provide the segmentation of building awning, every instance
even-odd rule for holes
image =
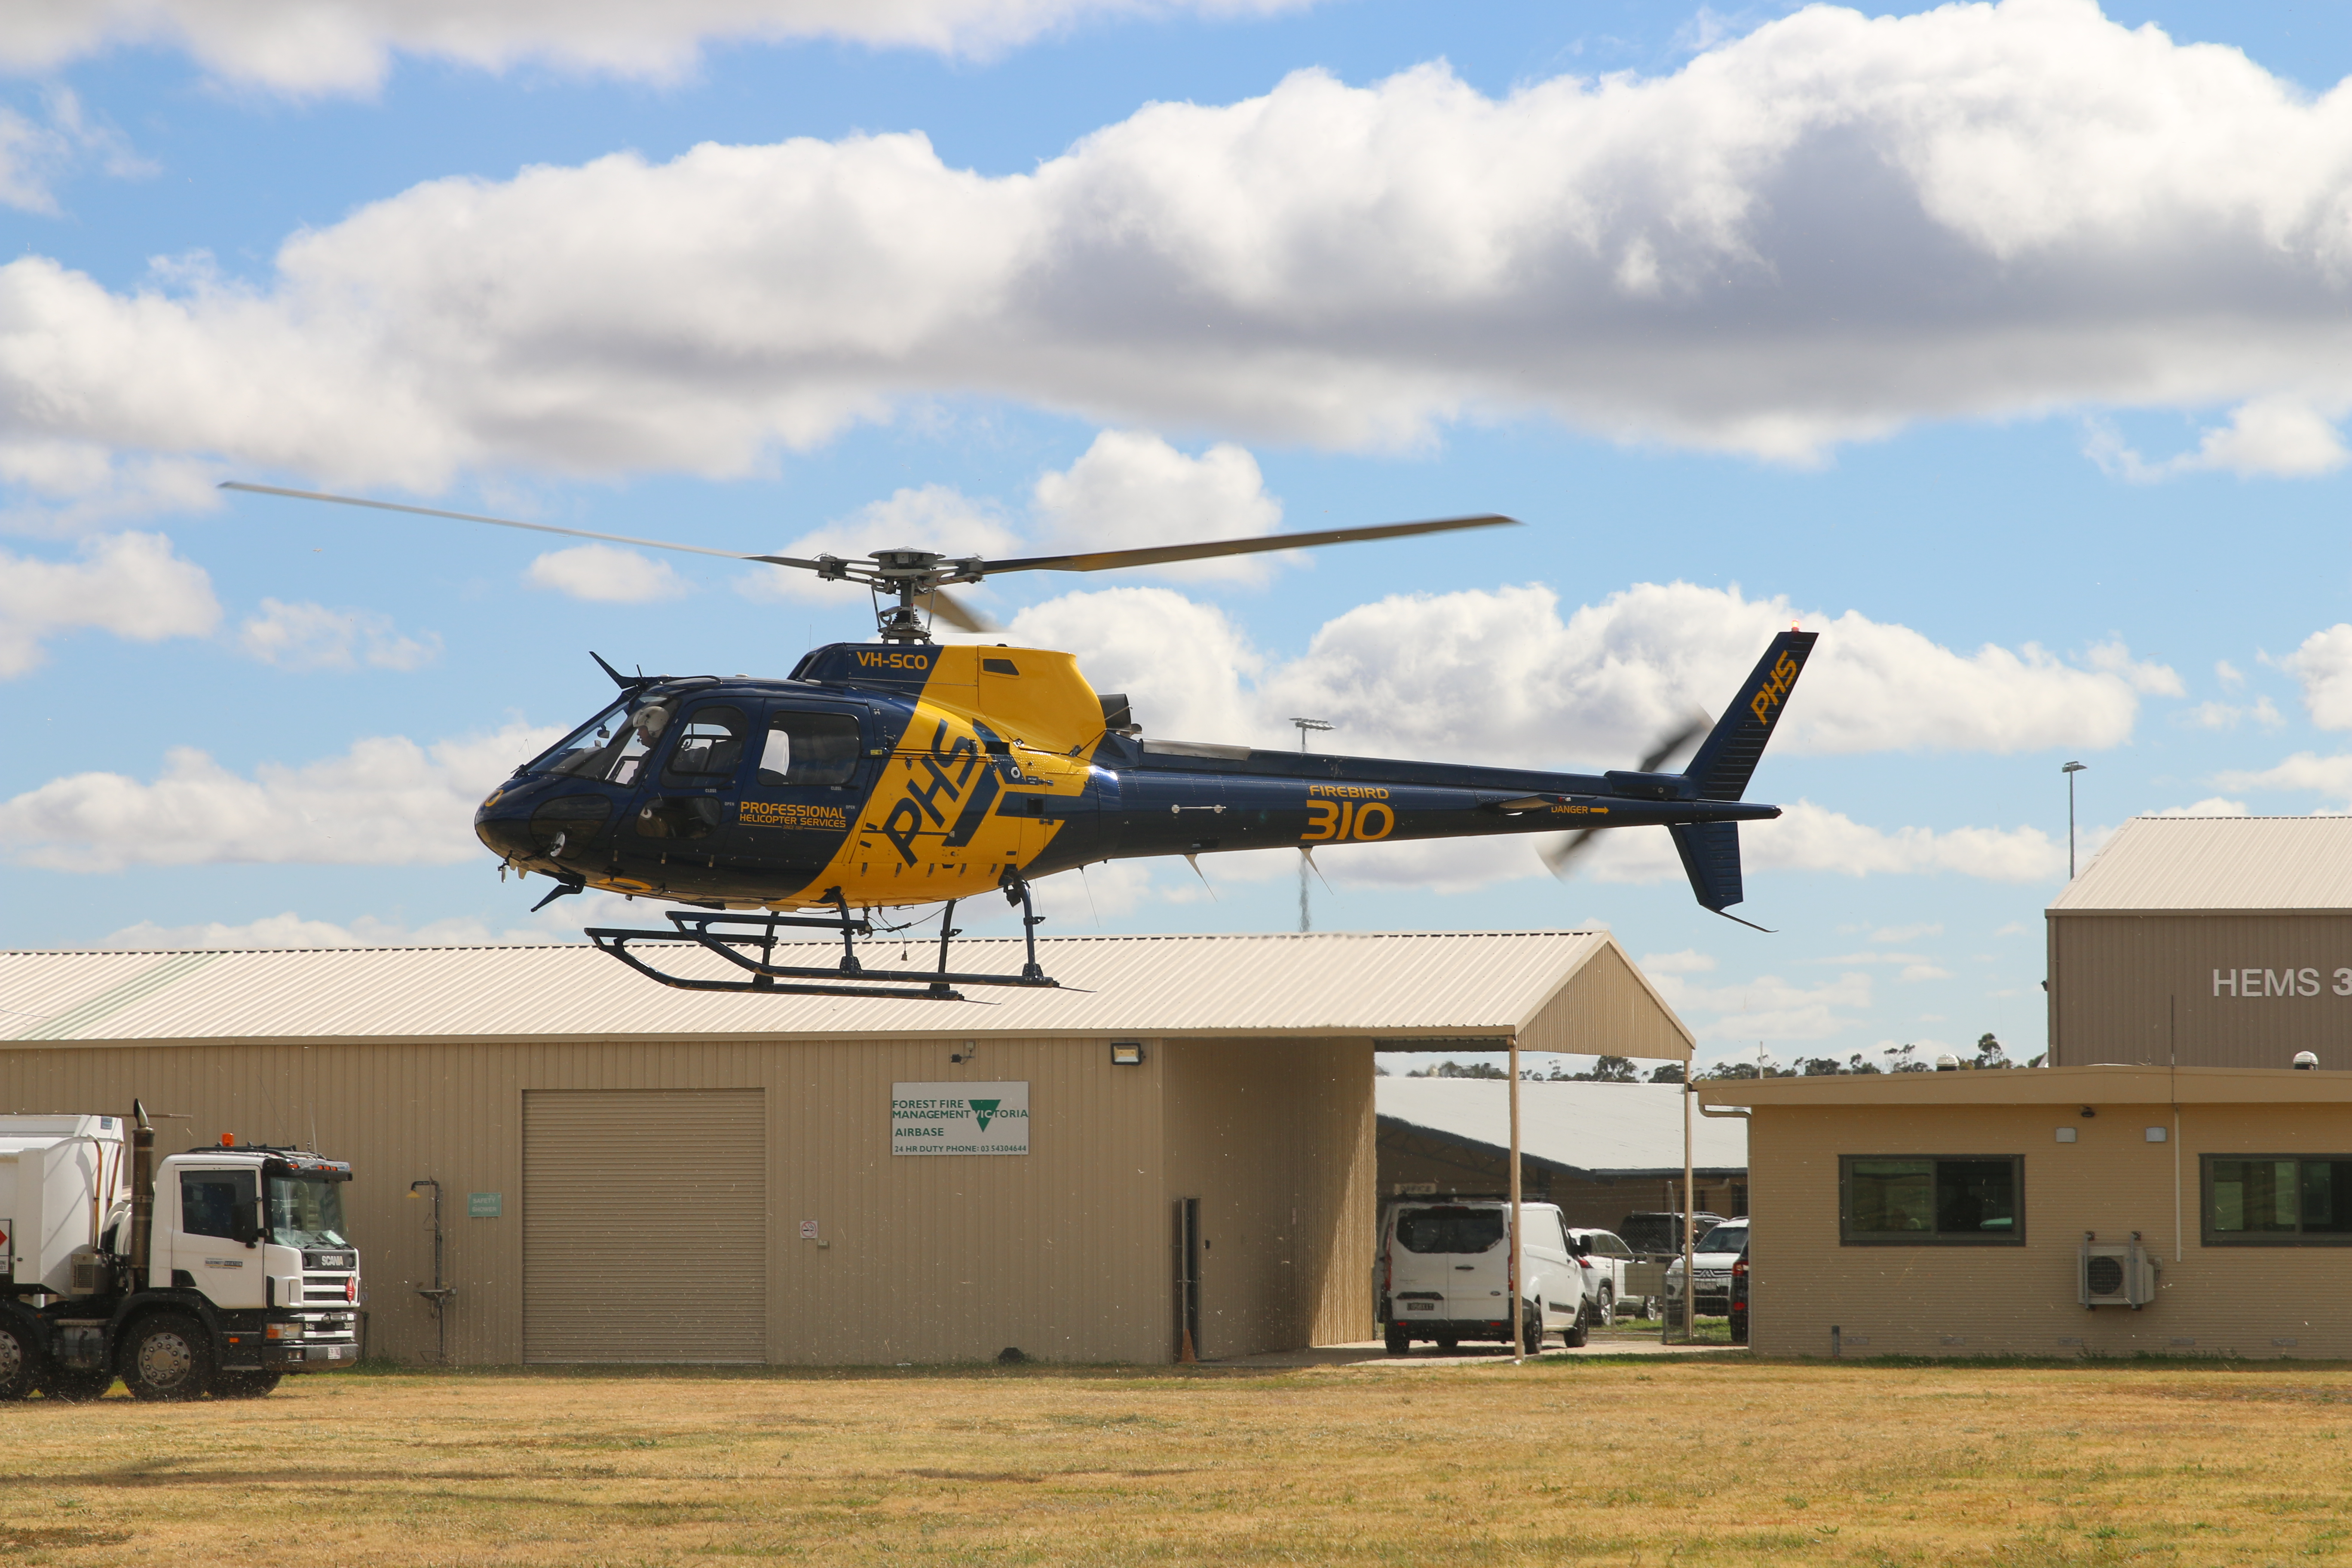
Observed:
[[[1039,959],[1063,990],[966,988],[967,1004],[883,998],[693,993],[659,985],[585,945],[373,949],[0,952],[0,1042],[37,1045],[243,1040],[309,1043],[376,1039],[760,1040],[1150,1037],[1374,1037],[1386,1046],[1517,1037],[1528,1050],[1688,1060],[1693,1037],[1607,932],[1328,933],[1238,936],[1109,936],[1042,940]],[[951,961],[960,971],[1018,972],[1017,941],[961,941]],[[719,958],[679,949],[677,972],[732,976]],[[838,946],[811,943],[778,962],[831,964]],[[919,940],[910,946],[908,968],[932,961]],[[866,950],[869,963],[898,951],[882,942]]]

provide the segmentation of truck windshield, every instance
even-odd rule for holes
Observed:
[[[278,1246],[297,1247],[347,1247],[340,1183],[313,1177],[271,1177],[268,1184],[269,1240]]]
[[[1419,1254],[1448,1253],[1473,1254],[1486,1251],[1503,1241],[1505,1219],[1501,1209],[1475,1209],[1465,1207],[1434,1207],[1401,1212],[1396,1222],[1395,1238],[1409,1251]]]

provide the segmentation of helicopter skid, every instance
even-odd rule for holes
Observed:
[[[851,935],[871,935],[869,923],[857,920],[665,910],[675,929],[669,931],[589,928],[583,932],[596,947],[649,978],[679,989],[753,994],[835,995],[946,1001],[968,1000],[954,985],[994,985],[1057,990],[1059,984],[1030,966],[1023,975],[954,972],[942,968],[927,971],[865,969],[848,946]],[[629,949],[631,943],[692,942],[751,973],[750,979],[703,979],[668,973]],[[772,962],[779,926],[815,927],[842,934],[845,955],[837,967],[780,965]],[[752,927],[757,933],[712,931],[717,924]],[[737,949],[758,949],[756,959]]]

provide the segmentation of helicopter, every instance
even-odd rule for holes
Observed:
[[[1518,524],[1494,514],[998,561],[906,547],[875,551],[863,560],[757,554],[233,480],[221,488],[761,563],[867,587],[876,603],[877,640],[815,647],[783,679],[624,674],[593,652],[618,695],[558,742],[522,763],[476,810],[474,831],[508,869],[555,882],[535,908],[591,888],[686,906],[665,911],[671,929],[587,928],[590,942],[649,978],[687,990],[964,999],[959,984],[1055,987],[1038,962],[1032,884],[1040,877],[1110,859],[1295,847],[1306,855],[1338,845],[1564,831],[1555,869],[1604,829],[1655,825],[1670,831],[1698,904],[1723,917],[1744,898],[1738,824],[1779,817],[1780,807],[1741,798],[1819,635],[1796,628],[1779,634],[1681,773],[1656,771],[1696,727],[1630,768],[1594,774],[1335,755],[1146,737],[1125,694],[1097,692],[1066,651],[935,641],[934,622],[986,636],[989,625],[947,589],[1019,571],[1089,572]],[[1021,908],[1026,961],[1018,974],[957,972],[949,963],[956,903],[992,893]],[[869,969],[854,942],[881,931],[878,911],[941,904],[935,969]],[[837,964],[779,962],[779,936],[810,927],[840,936]],[[744,978],[672,973],[660,955],[684,942],[720,956]]]

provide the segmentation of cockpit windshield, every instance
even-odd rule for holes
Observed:
[[[618,700],[525,767],[525,773],[557,773],[626,785],[636,784],[646,755],[658,742],[672,715],[673,704],[657,701],[632,710],[628,700]]]
[[[271,1243],[294,1247],[348,1246],[340,1183],[316,1177],[271,1176],[268,1182],[268,1217]]]

